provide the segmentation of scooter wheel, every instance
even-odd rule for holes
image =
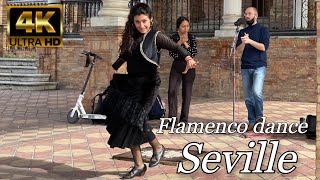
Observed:
[[[68,123],[73,124],[74,124],[79,120],[79,116],[78,111],[75,111],[73,116],[71,118],[72,109],[71,109],[68,114],[67,117],[67,119]]]

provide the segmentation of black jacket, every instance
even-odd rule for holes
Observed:
[[[178,54],[179,56],[180,57],[184,59],[185,57],[190,56],[190,55],[187,50],[182,47],[178,45],[167,36],[161,32],[153,29],[151,29],[148,33],[144,34],[143,37],[142,41],[140,43],[140,51],[143,58],[147,61],[159,67],[160,59],[160,50],[162,49],[166,49],[173,52]],[[112,66],[116,71],[128,58],[132,58],[131,57],[130,53],[126,55],[120,56]]]

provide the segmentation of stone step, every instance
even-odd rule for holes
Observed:
[[[57,83],[55,82],[26,82],[8,81],[0,81],[0,90],[10,89],[11,90],[31,90],[29,91],[38,90],[53,90],[57,89]]]
[[[13,81],[20,82],[18,81],[27,82],[48,82],[49,80],[50,75],[48,74],[23,74],[5,73],[0,73],[0,81]]]
[[[7,73],[24,74],[34,74],[38,73],[37,67],[31,66],[0,66],[0,73]]]
[[[2,58],[1,56],[0,61],[0,66],[32,66],[36,67],[38,62],[38,59],[34,59],[18,58]]]

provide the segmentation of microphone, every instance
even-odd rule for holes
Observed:
[[[243,18],[239,18],[234,24],[235,26],[239,26],[245,23],[245,19]]]

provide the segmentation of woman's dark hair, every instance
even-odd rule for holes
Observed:
[[[132,48],[134,41],[134,37],[138,35],[139,35],[140,32],[137,30],[134,24],[134,17],[137,15],[147,15],[151,20],[152,16],[152,11],[150,7],[147,4],[143,3],[139,3],[135,5],[130,9],[130,12],[128,16],[128,19],[125,25],[125,28],[122,35],[122,42],[121,42],[119,51],[120,55],[122,55],[126,53],[132,53]]]
[[[180,16],[176,21],[176,29],[179,29],[180,26],[183,21],[187,21],[189,24],[189,19],[188,18],[184,16]]]

